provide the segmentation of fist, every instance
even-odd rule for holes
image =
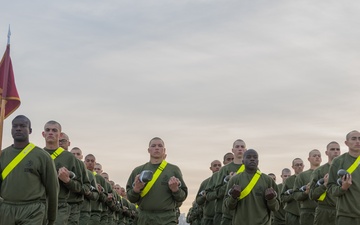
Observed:
[[[232,198],[237,199],[240,195],[241,191],[241,187],[239,185],[235,185],[229,190],[229,194]]]
[[[277,194],[275,190],[271,187],[272,188],[267,188],[265,191],[265,199],[267,200],[271,200],[275,198],[276,196],[277,198]]]

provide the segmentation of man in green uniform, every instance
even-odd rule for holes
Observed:
[[[138,204],[139,213],[138,218],[137,225],[175,225],[177,220],[175,210],[177,204],[182,202],[186,199],[188,192],[186,185],[182,177],[182,174],[178,166],[168,163],[164,160],[166,153],[165,144],[161,138],[156,137],[150,140],[148,151],[150,155],[150,162],[144,164],[135,168],[132,172],[128,180],[126,188],[129,201]],[[145,170],[151,170],[154,174],[151,180],[148,183],[141,179],[147,177],[141,172]]]
[[[227,184],[230,179],[230,177],[236,174],[244,171],[243,160],[243,155],[246,150],[246,145],[244,141],[238,138],[233,144],[232,151],[234,155],[233,161],[222,167],[219,171],[217,175],[217,179],[214,186],[214,189],[217,194],[217,201],[216,205],[221,204],[222,208],[222,214],[221,225],[232,225],[232,221],[234,210],[231,210],[228,208],[223,207],[223,200],[226,193]]]
[[[211,200],[208,200],[207,197],[206,188],[211,177],[210,177],[206,179],[201,183],[201,184],[196,197],[196,202],[198,205],[203,207],[203,221],[202,225],[214,225],[215,207],[215,199]],[[212,161],[210,166],[210,170],[214,173],[219,171],[221,167],[221,163],[219,160],[215,160],[213,161]]]
[[[273,213],[273,218],[272,225],[285,225],[285,214],[284,205],[282,201],[280,204],[279,210],[274,212]],[[281,173],[282,183],[278,184],[278,195],[280,196],[281,193],[280,193],[285,182],[291,175],[291,173],[290,169],[286,168],[284,168]]]
[[[317,202],[309,198],[311,176],[314,170],[320,166],[321,162],[321,154],[319,150],[315,149],[309,152],[309,156],[308,160],[310,163],[310,169],[305,171],[301,173],[296,177],[293,189],[294,191],[294,199],[300,203],[300,225],[306,225],[313,224],[314,220],[315,210],[317,206]]]
[[[295,174],[291,176],[287,179],[286,180],[282,188],[280,197],[281,201],[284,205],[285,215],[285,224],[288,225],[299,225],[300,223],[300,206],[298,202],[294,199],[294,193],[293,189],[296,177],[302,172],[303,172],[304,166],[303,160],[299,158],[295,158],[292,162],[292,167],[293,169]]]
[[[215,207],[214,205],[215,214],[213,218],[214,224],[221,224],[222,214],[222,210],[223,198],[219,199],[217,191],[216,192],[215,187],[218,177],[219,174],[217,170],[217,172],[213,173],[207,185],[205,190],[206,192],[206,197],[207,201],[215,201]],[[234,160],[234,154],[231,152],[229,152],[224,155],[223,160],[223,165],[226,165],[230,163]]]
[[[42,224],[45,217],[47,218],[47,224],[53,225],[55,221],[57,212],[59,184],[54,163],[50,156],[42,149],[29,142],[29,136],[32,132],[31,123],[29,119],[23,115],[18,115],[12,121],[12,126],[11,133],[14,141],[13,145],[8,147],[3,150],[0,159],[0,170],[1,174],[0,185],[0,196],[3,200],[0,204],[0,224],[8,225],[13,224]],[[14,158],[21,155],[25,155],[24,158],[13,164]],[[43,196],[46,196],[48,206],[46,212],[45,201],[41,200]],[[9,168],[13,165],[13,169]]]
[[[77,162],[81,172],[82,184],[82,188],[81,192],[77,193],[71,191],[69,197],[67,201],[70,206],[70,214],[68,222],[68,225],[77,225],[79,224],[80,216],[80,207],[82,203],[84,200],[84,195],[90,195],[92,194],[90,188],[91,187],[88,175],[84,163],[80,160],[72,153],[77,159]],[[68,135],[63,132],[61,132],[60,137],[59,144],[64,150],[69,151],[70,141]],[[78,150],[80,148],[74,147]]]
[[[190,224],[191,225],[201,225],[202,217],[203,211],[202,213],[202,208],[198,206],[196,202],[195,201],[192,203],[192,207],[190,208],[186,217],[186,222]]]
[[[326,190],[328,182],[328,174],[332,160],[336,157],[340,155],[340,145],[336,142],[332,140],[327,146],[325,153],[328,157],[328,162],[325,164],[319,167],[313,172],[311,176],[311,180],[309,196],[312,200],[318,201],[318,206],[315,211],[314,225],[335,225],[336,217],[336,197],[333,196],[326,193]]]
[[[90,220],[91,210],[91,200],[93,201],[97,201],[99,197],[99,194],[97,188],[96,189],[97,185],[95,178],[93,174],[90,170],[86,169],[87,175],[89,179],[90,185],[90,193],[84,193],[84,201],[81,203],[80,208],[80,213],[79,224],[82,225],[87,225],[89,220]],[[75,147],[71,149],[71,153],[79,160],[83,163],[85,168],[85,165],[83,161],[83,156],[82,151],[79,147]]]
[[[336,210],[337,208],[336,223],[338,225],[347,225],[360,224],[360,197],[360,170],[359,166],[360,156],[360,132],[355,130],[350,132],[346,135],[346,139],[345,143],[348,147],[348,152],[345,153],[335,158],[332,162],[329,173],[328,188],[328,193],[337,197]],[[347,170],[348,173],[340,177],[337,174],[340,169]],[[337,179],[340,179],[340,182],[337,182]]]
[[[258,171],[258,154],[254,149],[249,149],[244,154],[243,162],[245,166],[245,171],[232,177],[228,183],[226,193],[228,193],[224,200],[225,207],[234,210],[233,224],[264,225],[271,225],[271,211],[279,210],[280,200],[277,194],[278,190],[276,183],[267,175]]]
[[[82,189],[82,175],[81,170],[79,166],[78,160],[74,156],[74,155],[60,147],[59,148],[59,143],[61,130],[61,126],[58,122],[54,121],[50,121],[45,124],[42,134],[45,139],[46,145],[44,149],[46,152],[50,154],[54,161],[56,169],[57,168],[60,187],[60,191],[58,197],[58,207],[57,216],[55,224],[67,224],[70,214],[70,207],[67,201],[70,191],[76,193],[80,193]],[[75,176],[71,175],[71,172],[75,174]]]

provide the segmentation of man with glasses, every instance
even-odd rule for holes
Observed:
[[[285,224],[288,225],[299,225],[300,223],[300,208],[299,204],[294,198],[294,191],[293,189],[296,177],[303,171],[304,167],[303,160],[299,158],[295,158],[292,162],[292,167],[294,171],[295,174],[291,176],[287,179],[283,185],[280,198],[281,198],[282,203],[284,204],[285,216]]]
[[[85,164],[75,156],[78,160],[77,159],[78,166],[80,169],[83,186],[82,187],[82,191],[78,193],[72,192],[71,191],[67,201],[70,206],[70,214],[69,218],[68,225],[73,225],[79,224],[80,216],[80,210],[81,212],[80,206],[84,200],[84,195],[90,195],[91,193],[90,188],[91,186],[89,178],[87,174],[87,169],[85,168]],[[59,146],[61,147],[68,152],[70,144],[69,136],[63,132],[62,131],[60,135]],[[75,147],[74,149],[80,149],[76,147]]]

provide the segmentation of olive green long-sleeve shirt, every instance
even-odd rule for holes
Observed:
[[[350,187],[346,190],[341,189],[341,188],[337,183],[338,178],[337,173],[339,169],[343,169],[347,170],[355,161],[357,157],[350,156],[349,153],[345,153],[340,156],[336,157],[332,162],[330,167],[328,185],[328,190],[329,194],[333,195],[338,198],[336,207],[337,211],[337,216],[354,217],[360,217],[360,167],[359,165],[351,175],[352,179],[352,183]]]
[[[58,202],[59,184],[57,174],[54,163],[49,154],[39,147],[35,147],[9,174],[3,181],[0,177],[0,197],[6,202],[20,203],[36,201],[45,201],[44,197],[45,195],[48,203],[48,210],[47,219],[50,221],[55,221],[57,212]],[[6,167],[23,149],[18,149],[11,146],[3,150],[0,159],[0,172],[2,172]]]
[[[296,177],[293,189],[294,189],[294,199],[298,201],[300,204],[300,209],[313,209],[315,212],[315,208],[317,207],[317,202],[313,200],[310,199],[308,194],[304,192],[298,191],[301,187],[310,183],[311,175],[314,170],[310,169],[301,173]]]
[[[183,179],[182,174],[178,166],[168,163],[148,193],[143,197],[140,196],[140,193],[135,193],[132,186],[135,180],[136,175],[140,174],[144,170],[151,170],[154,174],[160,164],[156,164],[146,163],[146,164],[136,167],[132,172],[129,178],[126,186],[128,199],[130,202],[139,204],[139,210],[150,211],[162,211],[175,210],[177,202],[182,202],[187,198],[188,190],[184,180]],[[177,192],[173,193],[168,186],[168,182],[171,176],[174,176],[180,180],[181,184],[180,188]]]
[[[283,202],[285,211],[295,215],[300,216],[300,204],[294,198],[294,193],[290,194],[286,194],[287,191],[289,190],[293,190],[294,185],[295,181],[297,175],[292,175],[286,180],[282,188],[280,197],[282,202]]]
[[[244,224],[269,225],[271,224],[270,211],[278,211],[280,203],[280,199],[278,195],[274,199],[268,200],[265,199],[265,190],[268,188],[273,188],[278,194],[278,188],[275,182],[267,175],[262,173],[259,179],[248,195],[241,200],[233,198],[227,195],[224,200],[225,207],[235,210],[233,220],[233,224]],[[250,182],[254,175],[255,174],[248,174],[247,172],[243,172],[232,177],[229,182],[227,187],[226,194],[233,185],[239,185],[243,191]]]

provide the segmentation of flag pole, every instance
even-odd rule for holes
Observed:
[[[0,87],[1,106],[0,117],[0,155],[1,157],[2,148],[3,132],[3,128],[5,116],[5,108],[7,100],[4,98],[8,97],[6,96],[7,90],[8,77],[9,61],[8,57],[4,57],[5,70],[3,83],[3,87]],[[7,38],[7,45],[6,49],[7,53],[5,54],[9,54],[10,39],[11,33],[10,28],[10,24],[9,26]]]

